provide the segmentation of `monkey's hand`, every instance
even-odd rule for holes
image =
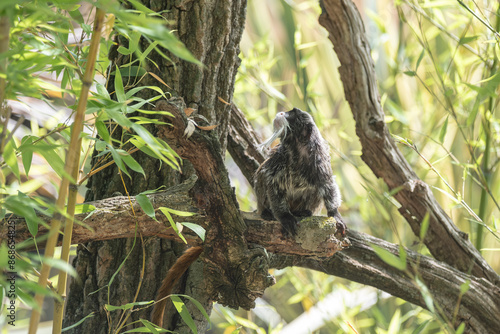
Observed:
[[[290,212],[286,212],[279,216],[278,218],[282,225],[282,233],[286,236],[290,235],[294,236],[297,234],[297,230],[298,222],[296,218]]]
[[[329,217],[334,217],[336,221],[337,234],[339,234],[342,238],[346,237],[346,233],[347,227],[342,217],[338,211],[336,208],[335,210],[327,212]]]

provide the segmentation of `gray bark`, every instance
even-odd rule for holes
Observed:
[[[244,25],[246,1],[156,1],[143,0],[145,5],[155,11],[162,12],[179,38],[206,67],[202,68],[179,59],[167,52],[173,63],[169,62],[157,55],[151,54],[158,68],[150,64],[148,70],[156,74],[172,88],[170,94],[183,98],[189,106],[195,109],[214,123],[221,123],[216,130],[222,153],[225,149],[230,107],[218,98],[231,102],[236,71],[239,64],[239,43]],[[108,301],[108,291],[104,287],[128,255],[127,260],[109,289],[109,304],[120,305],[133,301],[138,288],[137,301],[154,300],[157,289],[167,270],[182,252],[185,246],[155,237],[139,240],[127,239],[93,242],[80,247],[74,264],[81,280],[71,281],[64,327],[75,323],[92,312],[95,316],[88,319],[71,333],[106,333],[115,331],[120,314],[116,311],[108,318],[103,307]],[[145,170],[147,177],[135,174],[131,181],[124,176],[128,194],[133,195],[145,190],[155,189],[163,185],[170,186],[177,184],[194,172],[188,161],[183,164],[183,175],[173,172],[159,162],[141,153],[133,155]],[[116,167],[111,166],[89,179],[89,191],[86,201],[108,198],[116,191],[127,195]],[[202,303],[209,312],[212,304],[205,290],[192,288],[199,285],[204,278],[198,265],[196,269],[197,275],[187,275],[176,292],[188,293]],[[189,331],[173,310],[167,310],[165,325],[182,333]],[[110,56],[113,64],[122,65],[130,60],[114,51]],[[142,318],[148,319],[150,309],[134,312],[128,322]],[[161,85],[152,77],[146,77],[143,85]],[[194,316],[198,321],[197,326],[203,331],[206,325],[196,312]],[[143,258],[145,262],[144,276],[141,271]],[[126,45],[127,41],[119,39],[118,44]],[[145,89],[141,97],[149,98]],[[113,90],[111,77],[109,91]],[[154,135],[158,129],[150,128]],[[143,40],[143,50],[148,46]]]

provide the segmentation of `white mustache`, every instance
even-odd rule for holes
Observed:
[[[283,138],[285,138],[288,130],[289,128],[289,123],[286,118],[284,112],[279,112],[276,116],[273,122],[273,134],[266,140],[260,145],[258,146],[260,150],[264,148],[268,149],[274,141],[278,138],[283,134]]]

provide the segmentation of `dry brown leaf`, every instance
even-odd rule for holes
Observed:
[[[148,72],[148,73],[160,82],[166,86],[170,89],[172,88],[166,84],[162,79],[155,74],[151,72]]]
[[[197,126],[199,129],[208,131],[213,129],[217,127],[220,124],[214,124],[216,125],[204,126]]]
[[[187,117],[189,117],[195,110],[196,109],[190,108],[185,108],[184,111]]]
[[[230,105],[230,103],[229,103],[220,97],[218,97],[219,101],[220,101],[225,104],[228,105]]]

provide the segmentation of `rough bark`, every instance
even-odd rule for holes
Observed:
[[[360,232],[348,231],[348,237],[353,245],[349,248],[336,254],[332,257],[319,261],[313,258],[291,255],[274,254],[271,258],[270,266],[274,268],[282,268],[290,266],[298,266],[313,269],[361,283],[373,286],[421,307],[429,309],[422,296],[422,292],[413,277],[418,277],[427,287],[436,309],[441,315],[443,321],[451,324],[456,328],[461,322],[465,323],[465,333],[500,333],[500,288],[483,278],[479,278],[462,272],[444,263],[410,250],[406,248],[408,271],[412,276],[385,263],[373,250],[372,245],[380,247],[399,257],[399,246]],[[469,290],[461,296],[461,286],[469,281]]]
[[[485,280],[464,273],[446,264],[405,248],[407,255],[408,273],[402,272],[384,262],[372,249],[373,244],[399,257],[399,246],[360,232],[348,231],[350,247],[340,253],[341,244],[332,236],[335,230],[334,223],[325,224],[326,217],[317,217],[301,221],[298,239],[283,238],[279,222],[263,221],[254,213],[241,212],[248,227],[245,236],[248,243],[255,244],[266,248],[270,257],[270,268],[284,268],[290,266],[297,266],[313,269],[375,287],[421,307],[428,308],[422,296],[422,291],[415,282],[415,277],[419,277],[428,288],[436,309],[442,310],[443,319],[456,326],[461,322],[466,323],[466,332],[487,333],[500,331],[500,319],[496,316],[500,311],[500,288]],[[120,237],[131,237],[135,232],[135,223],[131,216],[132,211],[127,197],[117,197],[89,203],[96,207],[97,211],[84,221],[96,232],[89,232],[87,227],[76,226],[73,243],[86,242],[88,238],[105,239]],[[188,193],[195,183],[191,180],[164,192],[149,196],[155,207],[165,206],[180,210],[194,210],[198,215],[182,218],[187,221],[200,224],[207,220],[204,212],[194,207]],[[175,234],[142,213],[137,203],[133,202],[134,210],[138,216],[138,224],[144,236],[157,234],[166,239],[177,239]],[[16,221],[16,241],[20,244],[29,233],[23,220]],[[200,239],[187,228],[183,233],[190,244],[197,245]],[[461,295],[461,286],[469,280],[469,289]],[[47,231],[44,227],[39,227],[39,237],[42,238]],[[0,226],[0,237],[4,236],[6,230]],[[82,220],[90,214],[81,214],[78,218]],[[106,227],[101,229],[95,227]]]
[[[147,70],[154,73],[171,87],[170,94],[183,98],[188,105],[207,117],[211,122],[220,124],[216,130],[222,153],[226,145],[227,125],[230,119],[229,105],[222,101],[231,102],[235,75],[238,66],[239,43],[244,25],[246,1],[165,1],[143,0],[144,5],[157,12],[161,12],[186,47],[206,66],[200,67],[182,60],[167,52],[172,63],[153,53],[149,55],[157,66],[152,63],[146,64]],[[165,273],[186,246],[153,237],[144,239],[144,243],[130,239],[95,242],[79,247],[75,265],[82,280],[71,282],[64,326],[75,323],[90,313],[95,312],[94,316],[72,331],[74,333],[108,333],[114,330],[120,315],[116,312],[107,317],[102,306],[107,303],[118,305],[134,301],[136,289],[141,287],[136,300],[152,300]],[[173,173],[159,162],[141,153],[133,155],[146,172],[147,178],[134,174],[132,180],[124,178],[128,193],[134,195],[145,190],[155,189],[163,185],[173,186],[191,175],[193,170],[188,163],[183,163],[183,174]],[[114,165],[97,174],[88,181],[90,190],[86,200],[95,200],[110,197],[117,191],[126,195],[121,178]],[[198,265],[194,265],[197,275],[186,275],[178,291],[191,295],[203,304],[209,312],[212,304],[205,290],[196,287],[205,286],[203,272]],[[165,325],[180,332],[191,332],[173,311],[167,311]],[[131,59],[117,53],[116,49],[109,55],[113,65],[126,64]],[[107,289],[98,290],[107,284],[120,265],[127,257],[127,260],[109,289],[109,302]],[[149,317],[149,309],[134,312],[128,321]],[[199,313],[193,312],[201,333],[205,330],[206,324]],[[161,85],[155,78],[148,76],[141,81],[142,85]],[[148,98],[154,93],[143,90],[140,97]],[[127,45],[126,39],[118,39],[118,45]],[[109,92],[113,91],[113,78],[110,78]],[[140,274],[144,257],[144,275]],[[147,47],[147,42],[142,40],[143,50]],[[156,129],[152,128],[151,132],[155,135]]]
[[[419,179],[401,153],[392,138],[384,121],[384,114],[381,108],[373,62],[362,19],[354,3],[350,0],[321,0],[322,13],[319,20],[328,32],[341,65],[339,69],[346,97],[356,122],[356,132],[362,144],[362,159],[372,170],[376,176],[382,178],[391,190],[396,190],[394,197],[401,205],[400,212],[406,219],[416,236],[420,234],[421,224],[426,214],[429,213],[429,229],[423,241],[434,257],[466,273],[469,272],[479,278],[484,278],[500,287],[500,278],[484,259],[468,239],[466,234],[460,231],[436,200],[429,187]]]
[[[122,196],[109,198],[88,203],[96,208],[93,212],[78,214],[75,218],[83,223],[75,225],[71,244],[83,244],[93,241],[103,241],[123,238],[145,237],[157,237],[180,242],[181,240],[177,233],[171,228],[167,218],[160,213],[158,207],[166,207],[177,210],[191,212],[196,215],[185,217],[172,216],[175,221],[189,222],[208,228],[207,220],[209,219],[205,211],[195,206],[194,199],[189,195],[195,184],[196,177],[174,187],[172,187],[165,192],[148,195],[157,213],[157,222],[144,213],[135,199]],[[327,217],[311,217],[303,220],[298,229],[298,234],[295,239],[283,236],[280,223],[276,221],[264,221],[254,212],[239,212],[246,225],[244,236],[248,244],[254,244],[263,247],[268,251],[274,253],[322,258],[331,256],[349,245],[348,239],[338,240],[335,236],[335,221]],[[8,221],[15,223],[16,229],[15,239],[20,248],[27,250],[35,249],[35,245],[30,242],[32,238],[24,218],[12,217]],[[182,232],[189,245],[194,246],[202,245],[202,241],[196,233],[186,227]],[[44,226],[40,225],[38,229],[37,240],[37,247],[42,250],[45,245],[44,240],[49,230]],[[0,238],[6,238],[8,230],[7,221],[1,221],[0,226]],[[59,243],[63,240],[61,236]]]

